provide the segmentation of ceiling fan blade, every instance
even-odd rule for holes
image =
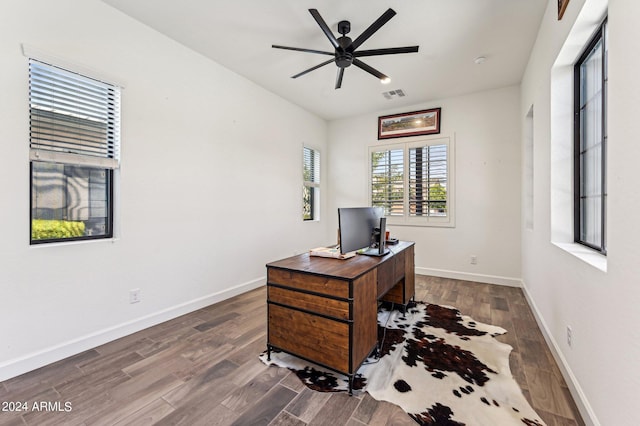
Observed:
[[[315,50],[311,49],[292,47],[277,45],[272,45],[272,48],[282,49],[289,50],[311,53],[321,54],[333,56],[335,55],[335,52],[331,52]]]
[[[310,72],[319,68],[332,62],[334,62],[334,59],[331,59],[324,62],[306,70],[291,77],[292,78],[297,78]]]
[[[370,66],[356,58],[354,58],[353,61],[353,65],[354,65],[371,74],[378,78],[380,80],[388,79],[389,77]]]
[[[354,56],[358,57],[373,56],[381,55],[396,54],[413,53],[418,52],[419,46],[409,46],[407,47],[387,48],[367,50],[358,51],[354,52]]]
[[[309,11],[318,24],[329,40],[336,50],[339,46],[338,41],[324,20],[316,9],[309,9]]]
[[[358,47],[362,44],[377,31],[397,13],[392,9],[390,8],[385,12],[372,24],[359,36],[352,42],[352,46],[355,51]]]
[[[342,81],[344,73],[344,68],[340,68],[339,67],[337,76],[336,81],[335,89],[337,89],[341,88]]]

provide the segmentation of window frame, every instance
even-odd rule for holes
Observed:
[[[373,206],[373,173],[372,156],[374,152],[382,152],[401,149],[403,153],[403,178],[402,182],[403,196],[402,204],[403,208],[403,215],[385,215],[388,225],[436,227],[455,227],[455,145],[453,137],[439,135],[435,137],[421,137],[381,144],[376,144],[368,146],[368,199],[369,205]],[[410,149],[438,145],[446,145],[446,195],[447,212],[446,216],[436,216],[432,215],[418,216],[410,215],[410,188],[409,184],[410,174]]]
[[[29,55],[29,83],[30,133],[29,142],[30,146],[29,163],[29,225],[30,245],[40,245],[52,243],[67,243],[92,240],[106,240],[113,239],[115,234],[115,186],[117,170],[119,169],[120,137],[121,92],[122,86],[110,83],[82,72],[76,72],[72,66],[59,66],[49,60],[45,61]],[[104,207],[104,233],[74,237],[62,237],[34,239],[34,220],[42,219],[36,212],[38,206],[34,204],[34,191],[38,184],[34,163],[39,163],[78,168],[81,172],[89,175],[86,201],[90,209],[94,208],[91,204],[100,201],[89,196],[95,189],[91,182],[92,171],[104,172],[104,195],[106,199]],[[77,124],[70,126],[70,133],[59,133],[65,136],[56,136],[61,130],[56,130],[57,122],[55,117],[57,101],[41,101],[42,90],[52,90],[58,78],[73,82],[84,89],[88,88],[87,84],[100,87],[105,91],[104,98],[98,102],[105,111],[104,122],[104,139],[99,139],[101,146],[100,151],[90,152],[86,149],[94,150],[95,142],[82,139],[83,118],[74,113],[70,115]],[[50,113],[53,126],[41,134],[41,113],[33,114],[34,109]],[[61,137],[79,137],[79,142],[66,149]],[[41,79],[42,72],[52,75],[50,82],[47,78]],[[75,97],[71,95],[60,99],[75,101]],[[63,115],[67,106],[56,112]],[[48,131],[52,132],[51,139],[46,139]],[[33,85],[42,83],[39,88],[34,90]],[[97,96],[89,98],[93,102],[100,98]],[[80,221],[86,224],[90,219]],[[68,187],[64,186],[62,190],[67,191]],[[66,120],[61,120],[63,127]],[[73,103],[65,105],[81,105]],[[64,218],[54,220],[69,220]]]
[[[606,177],[607,167],[607,121],[608,117],[607,102],[608,90],[607,86],[608,78],[607,19],[605,18],[586,45],[584,50],[580,55],[574,66],[574,130],[573,135],[574,179],[574,204],[573,208],[574,216],[574,242],[587,247],[605,256],[607,252],[606,244],[607,229],[606,225],[607,213],[607,181]],[[600,240],[595,244],[588,241],[582,237],[584,228],[582,200],[583,196],[583,181],[587,179],[582,164],[583,128],[585,124],[581,114],[583,97],[583,80],[582,67],[592,55],[600,42],[602,57],[599,83],[601,88],[601,112],[598,117],[601,132],[600,149],[600,169],[594,173],[600,173],[599,189],[601,202],[599,211],[600,229]]]
[[[115,170],[113,169],[67,164],[66,165],[95,169],[105,172],[106,186],[106,195],[109,201],[106,206],[107,210],[106,230],[104,234],[94,235],[87,235],[79,237],[61,238],[54,238],[35,240],[30,237],[30,245],[38,245],[50,243],[61,243],[83,241],[109,239],[114,239],[114,225],[115,221],[114,214],[114,188]],[[29,232],[31,237],[33,230],[33,186],[33,165],[34,161],[30,161],[30,208],[31,216]],[[53,164],[65,164],[54,162],[46,161],[46,163]]]

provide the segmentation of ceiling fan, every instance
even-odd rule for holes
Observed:
[[[365,50],[356,50],[397,13],[390,8],[354,40],[347,36],[351,29],[350,21],[343,20],[338,23],[338,32],[343,36],[336,38],[320,14],[316,9],[309,9],[309,11],[334,48],[334,52],[276,45],[272,45],[272,48],[291,50],[326,55],[333,56],[333,58],[292,76],[292,78],[297,78],[328,64],[334,61],[338,68],[335,89],[341,88],[345,68],[354,65],[378,78],[381,82],[386,83],[390,81],[389,77],[357,58],[361,57],[394,54],[411,53],[418,52],[419,46],[414,46]]]

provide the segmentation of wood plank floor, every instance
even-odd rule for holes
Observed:
[[[27,402],[29,412],[0,412],[0,425],[251,425],[329,425],[333,426],[390,425],[416,425],[401,409],[391,404],[374,400],[366,394],[354,398],[342,393],[318,393],[305,388],[288,370],[264,366],[257,357],[266,345],[266,288],[261,288],[104,345],[4,382],[0,383],[0,402]],[[480,321],[504,327],[509,333],[498,338],[514,347],[510,360],[512,372],[532,405],[549,426],[583,425],[575,404],[540,332],[522,291],[516,288],[416,275],[416,299],[433,303],[451,305]],[[33,403],[52,403],[40,411],[33,411]],[[64,412],[66,402],[71,404],[70,411]]]

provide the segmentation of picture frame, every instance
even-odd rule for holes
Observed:
[[[561,20],[565,11],[570,0],[558,0],[558,20]]]
[[[421,135],[440,134],[441,107],[429,109],[383,116],[378,117],[378,140],[386,139]]]

